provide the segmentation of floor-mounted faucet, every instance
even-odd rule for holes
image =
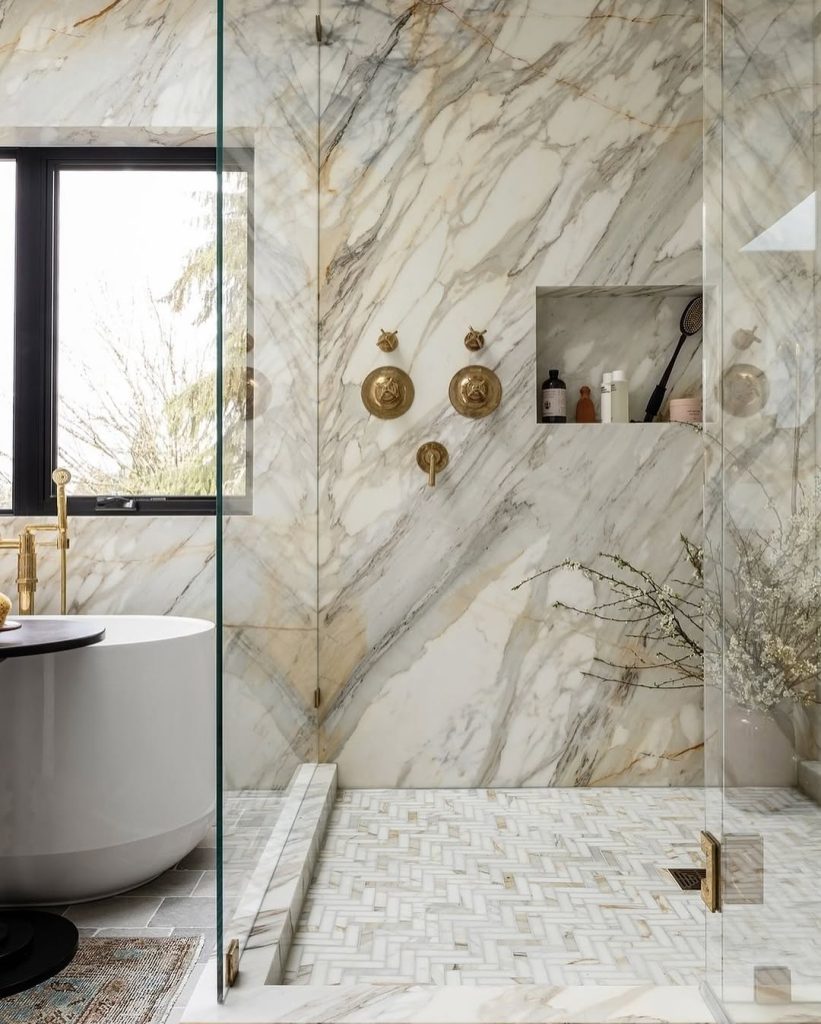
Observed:
[[[60,555],[60,578],[61,582],[60,605],[60,614],[65,615],[67,610],[67,553],[69,546],[66,487],[71,478],[69,470],[58,468],[51,475],[56,487],[57,523],[29,524],[24,527],[16,540],[0,540],[0,549],[16,550],[18,557],[17,580],[19,615],[34,615],[35,594],[37,586],[37,555],[36,534],[42,532],[53,532],[57,533],[56,546]]]

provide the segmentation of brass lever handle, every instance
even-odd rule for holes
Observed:
[[[422,470],[428,473],[428,483],[430,487],[434,487],[436,483],[436,477],[448,464],[449,456],[446,448],[438,442],[433,441],[422,444],[417,452],[417,463]]]
[[[67,529],[67,509],[66,486],[71,481],[71,474],[68,470],[61,468],[56,468],[52,474],[52,479],[56,486],[56,495],[58,530],[64,540]]]
[[[61,615],[65,615],[67,611],[67,550],[69,545],[67,507],[66,486],[71,481],[71,473],[63,468],[56,468],[51,475],[56,487],[57,516],[58,524],[57,541],[60,557],[60,570],[61,590],[60,597]]]

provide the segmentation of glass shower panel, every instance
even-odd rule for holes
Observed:
[[[816,279],[815,62],[813,2],[707,2],[705,90],[705,280],[707,285],[705,450],[706,728],[707,826],[722,843],[722,907],[707,923],[708,978],[733,1019],[748,1020],[753,1002],[759,1019],[784,1020],[784,1004],[817,1002],[821,977],[817,952],[820,924],[816,876],[821,830],[815,769],[818,761],[818,612],[821,589],[817,553],[818,416],[816,386]]]
[[[220,263],[221,321],[222,467],[220,536],[222,623],[222,804],[219,865],[222,920],[218,938],[220,966],[229,950],[242,954],[277,860],[271,837],[294,773],[302,763],[316,761],[315,691],[316,687],[316,45],[313,10],[298,4],[248,6],[235,0],[224,0],[220,8],[221,76],[219,157],[221,170]]]
[[[14,325],[14,230],[16,179],[16,161],[0,158],[0,510],[11,509],[12,453],[13,331]]]

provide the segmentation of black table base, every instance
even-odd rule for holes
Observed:
[[[0,997],[8,996],[34,986],[58,973],[73,960],[78,945],[78,930],[71,921],[58,915],[42,911],[20,908],[0,911]]]

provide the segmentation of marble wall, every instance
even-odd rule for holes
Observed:
[[[536,288],[561,286],[682,285],[700,281],[701,19],[692,4],[663,0],[649,4],[535,0],[449,4],[380,2],[322,4],[326,40],[321,49],[319,656],[322,757],[338,761],[342,786],[613,785],[698,783],[703,769],[700,691],[666,693],[588,679],[594,656],[624,644],[625,635],[552,610],[552,600],[589,601],[591,587],[567,577],[512,590],[525,576],[568,558],[590,560],[599,550],[616,551],[667,577],[679,561],[679,532],[700,537],[701,449],[693,434],[670,427],[545,427],[535,423],[532,397],[536,373]],[[450,375],[470,360],[461,340],[470,325],[488,331],[479,360],[497,370],[505,391],[500,411],[480,422],[459,418],[446,401]],[[415,378],[416,400],[408,415],[391,423],[367,418],[358,389],[367,372],[385,360],[401,365]],[[433,491],[415,465],[416,447],[430,438],[447,444],[451,462]],[[386,360],[374,344],[380,328],[399,329],[400,348]],[[636,329],[636,365],[644,356],[648,340]],[[607,344],[585,336],[570,345]]]
[[[553,611],[551,600],[588,601],[591,585],[566,576],[512,590],[525,576],[556,562],[613,549],[666,577],[679,569],[678,535],[701,529],[701,450],[689,432],[665,427],[547,428],[533,422],[537,287],[698,284],[701,273],[701,14],[683,0],[600,4],[592,0],[481,0],[469,4],[322,2],[323,43],[315,45],[314,6],[226,1],[226,141],[255,148],[254,365],[272,382],[272,401],[254,424],[254,515],[230,519],[225,528],[226,760],[230,786],[280,786],[303,759],[337,760],[342,785],[696,785],[702,774],[702,722],[699,692],[663,693],[589,679],[594,657],[619,652],[624,632]],[[100,5],[84,0],[54,4],[0,1],[0,142],[198,142],[213,134],[213,10],[209,2]],[[75,520],[71,606],[78,611],[163,611],[214,616],[214,523],[208,519]],[[470,324],[489,332],[479,360],[497,370],[505,388],[501,410],[481,423],[460,419],[446,402],[449,376],[470,360],[461,340]],[[396,362],[413,374],[417,399],[407,417],[391,423],[368,419],[359,399],[360,381],[379,362]],[[452,462],[433,491],[415,465],[416,448],[429,438],[445,442]],[[374,346],[380,328],[399,329],[401,347],[388,358]],[[55,594],[53,567],[44,564],[42,594]],[[319,728],[311,703],[317,677],[322,691]]]
[[[315,242],[299,243],[315,233],[315,146],[305,141],[315,139],[316,87],[307,98],[300,93],[299,70],[315,64],[315,46],[304,46],[305,62],[291,44],[303,27],[296,11],[290,39],[282,37],[278,11],[243,3],[242,10],[230,11],[225,30],[227,143],[255,149],[254,366],[272,383],[271,402],[254,422],[254,514],[227,520],[224,533],[225,752],[226,784],[230,788],[285,786],[298,764],[316,755],[313,697],[315,674],[315,389],[304,366],[315,362]],[[217,6],[209,0],[106,4],[92,0],[0,0],[0,145],[215,145]],[[69,593],[72,612],[157,613],[215,617],[215,520],[211,517],[129,517],[73,519]],[[57,562],[45,551],[40,562],[39,609],[57,611]],[[266,62],[272,57],[292,83],[292,92],[273,101]],[[13,590],[13,559],[5,560],[4,590]],[[7,517],[0,521],[2,535],[12,534],[20,524]]]

